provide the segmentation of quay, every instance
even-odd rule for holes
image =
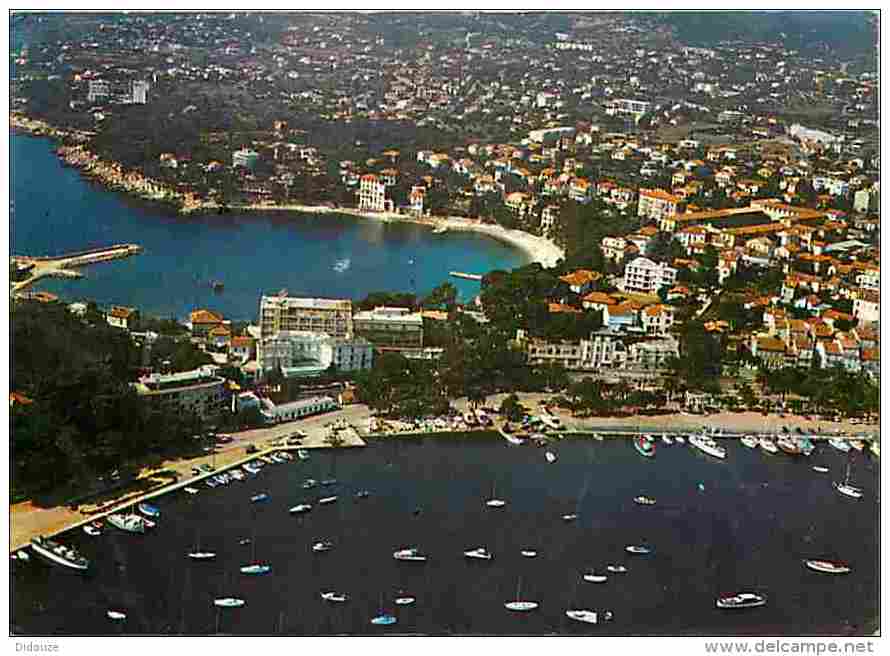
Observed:
[[[481,281],[483,277],[482,275],[462,272],[456,271],[450,271],[449,274],[450,276],[469,280]]]
[[[68,531],[80,529],[85,525],[135,506],[135,505],[182,489],[189,486],[195,486],[203,481],[266,455],[282,451],[312,450],[340,448],[355,448],[367,446],[354,426],[348,426],[340,431],[341,443],[337,446],[317,442],[299,445],[290,445],[280,444],[281,436],[269,440],[268,446],[261,448],[254,452],[216,467],[213,471],[195,474],[142,493],[107,502],[94,512],[80,511],[83,516],[52,530],[40,533],[44,537],[53,538]],[[32,535],[18,537],[10,535],[10,553],[29,546]],[[293,464],[299,464],[301,460],[295,460]]]
[[[27,270],[29,274],[27,278],[19,282],[11,283],[10,290],[13,295],[25,289],[44,277],[64,277],[77,278],[83,275],[71,269],[102,262],[130,257],[143,251],[142,247],[136,244],[115,244],[110,246],[84,250],[57,256],[11,256],[10,262],[23,270]]]

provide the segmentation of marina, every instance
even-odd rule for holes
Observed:
[[[679,445],[660,449],[657,458],[643,461],[627,441],[562,440],[559,461],[547,466],[535,448],[514,448],[495,434],[391,441],[372,439],[368,449],[353,449],[338,457],[336,490],[342,502],[319,514],[292,515],[287,510],[300,500],[300,482],[311,476],[321,480],[330,469],[330,455],[320,451],[310,460],[267,465],[245,482],[191,495],[182,490],[152,500],[160,512],[155,529],[139,535],[112,529],[96,539],[74,530],[58,537],[93,562],[93,572],[81,590],[84,599],[63,610],[46,591],[50,585],[61,594],[78,580],[57,567],[13,561],[14,622],[37,631],[81,627],[94,634],[109,631],[107,591],[127,630],[169,633],[215,631],[214,599],[235,599],[244,604],[235,615],[224,613],[219,631],[233,634],[270,631],[263,620],[283,613],[288,633],[368,633],[370,620],[380,608],[380,591],[407,589],[419,602],[387,610],[403,630],[422,633],[543,632],[590,629],[609,634],[691,631],[851,631],[875,611],[875,502],[878,463],[857,452],[856,483],[869,493],[857,504],[846,503],[826,477],[814,473],[806,460],[767,456],[726,439],[727,460],[706,459]],[[770,603],[741,613],[715,608],[714,599],[727,590],[766,592]],[[851,571],[840,578],[807,571],[794,554],[804,550],[826,562],[850,562]],[[494,514],[479,505],[493,493],[488,464],[497,460],[505,473],[498,478],[497,493],[511,502]],[[570,621],[565,611],[606,608],[615,615],[609,623]],[[261,577],[237,573],[254,560],[238,541],[246,534],[267,570]],[[604,571],[620,573],[622,586],[612,581],[581,583],[576,601],[567,594],[586,571],[599,578]],[[840,472],[845,455],[822,443],[815,454]],[[503,605],[513,602],[538,604],[521,624]],[[659,502],[644,509],[632,501],[642,488]],[[805,590],[812,599],[806,613],[795,611],[795,596]],[[321,557],[308,547],[315,540],[338,545]],[[265,504],[251,504],[248,498],[263,489],[271,497]],[[216,556],[197,563],[184,555],[199,550]],[[544,531],[548,536],[546,551],[531,548]],[[701,496],[692,480],[703,482],[710,493]],[[702,558],[713,563],[706,574],[699,572]],[[560,519],[567,509],[575,510],[572,523]],[[400,564],[395,552],[420,561]],[[625,546],[645,548],[646,553],[625,552]],[[516,595],[516,579],[521,573],[524,588]],[[460,486],[452,483],[456,471],[463,472]],[[361,490],[372,492],[365,500],[354,496]],[[735,528],[724,518],[731,507]],[[832,612],[843,599],[842,616]]]

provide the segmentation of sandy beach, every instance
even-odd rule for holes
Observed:
[[[449,230],[473,232],[486,235],[522,250],[531,260],[549,268],[565,257],[565,251],[549,239],[518,230],[510,230],[496,224],[486,224],[478,220],[459,217],[420,217],[390,212],[375,212],[361,211],[349,208],[333,208],[326,206],[319,206],[295,204],[289,205],[274,205],[255,204],[230,206],[229,211],[287,211],[314,214],[344,215],[385,222],[402,222],[428,226],[432,228],[445,228]],[[207,206],[199,209],[212,209]]]

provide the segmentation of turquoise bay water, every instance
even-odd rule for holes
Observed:
[[[205,306],[221,311],[230,319],[255,320],[261,294],[287,289],[292,295],[330,296],[358,299],[373,291],[395,291],[424,293],[448,279],[457,286],[464,301],[478,293],[478,283],[448,277],[449,270],[483,273],[496,268],[511,268],[528,262],[526,254],[488,237],[466,233],[433,234],[428,227],[404,224],[389,224],[343,216],[336,217],[277,212],[183,217],[163,208],[138,202],[85,180],[76,169],[63,167],[54,153],[51,140],[20,135],[10,135],[11,176],[10,241],[12,254],[48,255],[119,242],[136,242],[146,249],[139,257],[83,268],[84,280],[48,280],[37,287],[71,299],[93,299],[102,304],[134,305],[151,314],[183,318],[193,306]],[[225,283],[224,293],[213,293],[209,283],[215,280]]]

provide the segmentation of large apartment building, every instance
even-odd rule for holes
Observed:
[[[228,396],[225,379],[216,375],[214,366],[205,366],[191,371],[169,374],[153,374],[141,378],[133,386],[141,399],[157,408],[172,412],[191,412],[203,419],[218,416],[226,410]]]
[[[677,277],[677,270],[662,263],[657,263],[645,257],[638,257],[626,265],[624,279],[624,291],[647,293],[655,293],[662,287],[669,287],[675,284]]]
[[[412,312],[407,308],[389,307],[381,306],[373,309],[356,313],[353,318],[355,334],[366,339],[379,348],[410,348],[414,349],[423,347],[423,318],[420,312]]]
[[[386,211],[392,211],[392,201],[386,198],[386,184],[385,180],[373,174],[367,174],[362,176],[360,180],[359,197],[359,210],[368,210],[381,212]]]
[[[638,216],[652,219],[660,222],[665,217],[676,214],[681,209],[682,199],[663,190],[659,189],[652,189],[640,188],[638,198]]]
[[[352,302],[347,299],[304,298],[283,296],[265,296],[261,297],[259,312],[260,338],[263,340],[281,331],[306,331],[318,333],[325,333],[329,336],[337,338],[351,337],[353,332]]]

